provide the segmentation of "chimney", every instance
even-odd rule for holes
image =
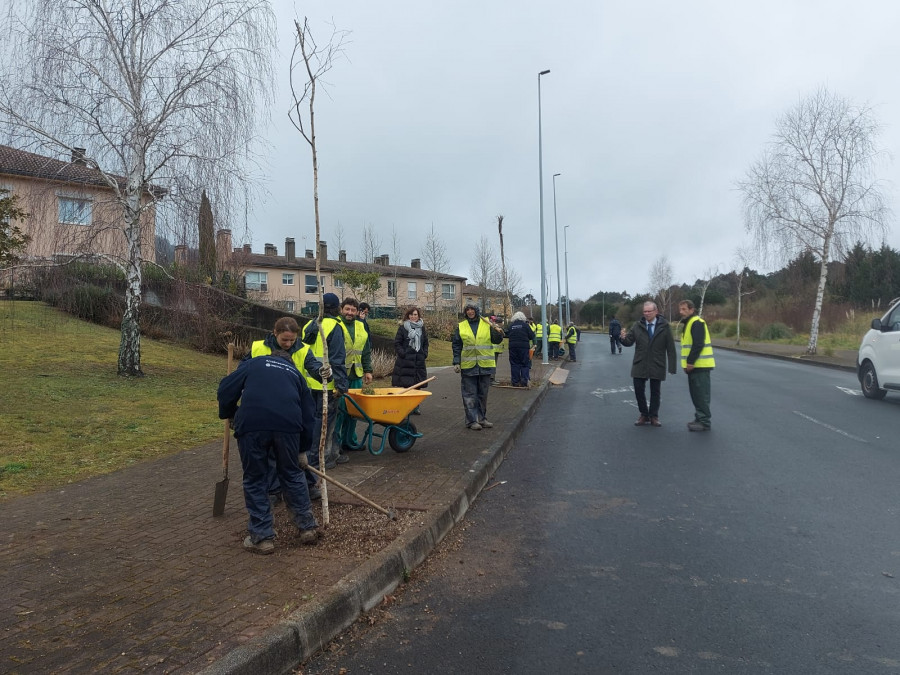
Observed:
[[[277,256],[277,247],[270,243],[266,243],[264,246],[264,254],[267,256]]]
[[[320,258],[322,262],[327,261],[327,241],[320,241]]]
[[[86,148],[73,147],[71,150],[71,163],[76,164],[85,165],[86,163],[85,154],[86,156]]]
[[[380,263],[384,266],[389,266],[389,255],[387,254],[382,254],[381,259],[382,259],[382,263]]]
[[[216,242],[217,264],[220,269],[224,267],[232,251],[232,244],[231,229],[219,229],[216,234]]]
[[[305,252],[305,257],[309,259],[313,259],[314,258],[313,251],[312,249],[306,249]]]
[[[285,240],[285,256],[287,262],[295,262],[296,257],[295,252],[295,242],[294,238],[288,237]]]
[[[415,269],[421,269],[421,259],[416,258],[418,259],[412,259],[410,264],[410,268],[411,267]]]
[[[175,245],[175,263],[178,265],[187,265],[187,256],[188,246],[181,244],[183,245]]]
[[[339,249],[339,262],[346,262],[346,250],[341,249],[340,251]]]
[[[248,243],[243,245],[243,253],[248,254],[252,253],[252,251],[251,244]]]

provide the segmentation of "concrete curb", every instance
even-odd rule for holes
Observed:
[[[524,406],[512,421],[510,434],[495,441],[484,455],[468,469],[469,479],[463,492],[446,509],[434,513],[424,525],[407,531],[391,544],[342,579],[323,596],[295,612],[260,636],[233,650],[201,672],[207,675],[256,675],[260,673],[287,673],[309,658],[348,627],[363,613],[373,608],[398,586],[413,568],[419,565],[462,518],[498,468],[549,390],[549,384],[546,380],[533,400]]]
[[[792,355],[783,355],[744,349],[738,347],[718,345],[714,345],[714,349],[719,349],[736,352],[747,355],[774,359],[817,366],[834,369],[852,372],[856,372],[856,367],[837,363],[831,363],[804,356]]]

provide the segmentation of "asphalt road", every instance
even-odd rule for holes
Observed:
[[[900,526],[897,494],[900,478],[900,395],[874,402],[861,397],[854,373],[725,352],[717,353],[713,384],[713,431],[689,434],[684,424],[694,416],[682,372],[663,383],[662,428],[633,427],[637,412],[630,387],[631,350],[613,357],[603,336],[585,336],[566,386],[550,392],[527,432],[467,517],[391,605],[373,614],[371,627],[361,623],[303,669],[305,673],[464,673],[896,673],[900,668]]]

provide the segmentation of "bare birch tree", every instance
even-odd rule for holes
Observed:
[[[373,224],[369,223],[363,227],[361,241],[360,261],[369,264],[374,264],[376,257],[380,255],[380,250],[382,246],[382,241]]]
[[[739,247],[735,253],[735,260],[736,266],[739,270],[736,275],[737,279],[736,288],[736,301],[737,305],[736,322],[736,345],[740,345],[741,339],[742,302],[744,296],[751,294],[756,291],[750,290],[745,290],[743,286],[750,268],[748,266],[751,259],[750,251],[745,247]]]
[[[321,269],[322,256],[320,216],[318,192],[318,159],[315,126],[315,99],[319,82],[333,66],[334,60],[343,53],[344,43],[347,33],[334,29],[328,42],[322,46],[318,45],[308,25],[308,18],[301,24],[295,19],[295,42],[290,63],[290,81],[293,103],[288,114],[290,120],[310,147],[313,172],[313,197],[316,240],[315,247],[316,273],[319,311],[317,317],[320,337],[323,347],[322,363],[327,366],[329,362],[327,339],[323,328],[324,305]],[[325,450],[328,439],[328,404],[329,392],[323,380],[322,421],[318,452],[320,469],[325,469]],[[327,487],[327,481],[321,481],[323,523],[327,526],[330,520]]]
[[[394,297],[394,301],[395,311],[399,306],[399,295],[396,291],[398,286],[398,269],[401,252],[401,239],[398,231],[396,225],[392,225],[391,244],[392,265],[393,269]]]
[[[698,311],[698,316],[702,316],[705,300],[705,296],[710,285],[719,275],[719,271],[717,266],[711,266],[706,269],[704,273],[704,278],[698,281],[698,284],[700,288],[700,301]]]
[[[0,120],[9,136],[31,147],[71,152],[84,147],[84,163],[99,171],[121,213],[120,221],[104,224],[123,233],[125,255],[105,257],[125,275],[126,287],[118,363],[119,375],[142,376],[140,342],[142,265],[147,254],[142,250],[142,224],[163,196],[185,224],[196,218],[201,188],[216,202],[219,221],[228,223],[236,186],[243,182],[258,127],[267,117],[260,105],[268,102],[272,86],[271,54],[275,41],[274,18],[266,0],[145,0],[139,3],[122,0],[10,0],[1,20]]]
[[[445,244],[432,224],[421,251],[421,259],[427,281],[431,284],[432,292],[432,306],[437,310],[441,309],[437,301],[440,293],[440,275],[448,273],[450,265],[450,261]]]
[[[807,352],[815,355],[829,261],[842,256],[855,241],[868,241],[872,234],[886,232],[884,202],[874,170],[879,153],[875,144],[879,129],[871,109],[857,106],[823,87],[799,102],[796,107],[778,119],[773,140],[760,159],[749,168],[746,178],[737,184],[743,193],[746,229],[755,235],[757,248],[762,253],[787,261],[809,251],[821,265],[812,317]]]
[[[668,319],[671,315],[669,304],[671,303],[671,287],[673,283],[673,270],[667,256],[663,255],[654,262],[650,270],[650,292],[656,299],[660,311],[665,311]]]

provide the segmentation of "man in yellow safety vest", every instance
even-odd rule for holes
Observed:
[[[681,344],[681,364],[688,377],[689,391],[695,410],[695,419],[687,424],[688,430],[698,432],[709,431],[711,427],[710,403],[711,399],[711,370],[715,368],[715,363],[710,336],[706,322],[695,314],[694,302],[682,299],[679,303],[679,312],[684,322]]]
[[[470,303],[464,307],[464,317],[455,330],[451,340],[454,370],[461,375],[461,390],[465,413],[465,422],[468,429],[475,430],[494,427],[486,418],[487,399],[492,377],[496,370],[496,361],[494,345],[502,343],[504,335],[502,329],[479,315],[479,311],[476,305]]]

